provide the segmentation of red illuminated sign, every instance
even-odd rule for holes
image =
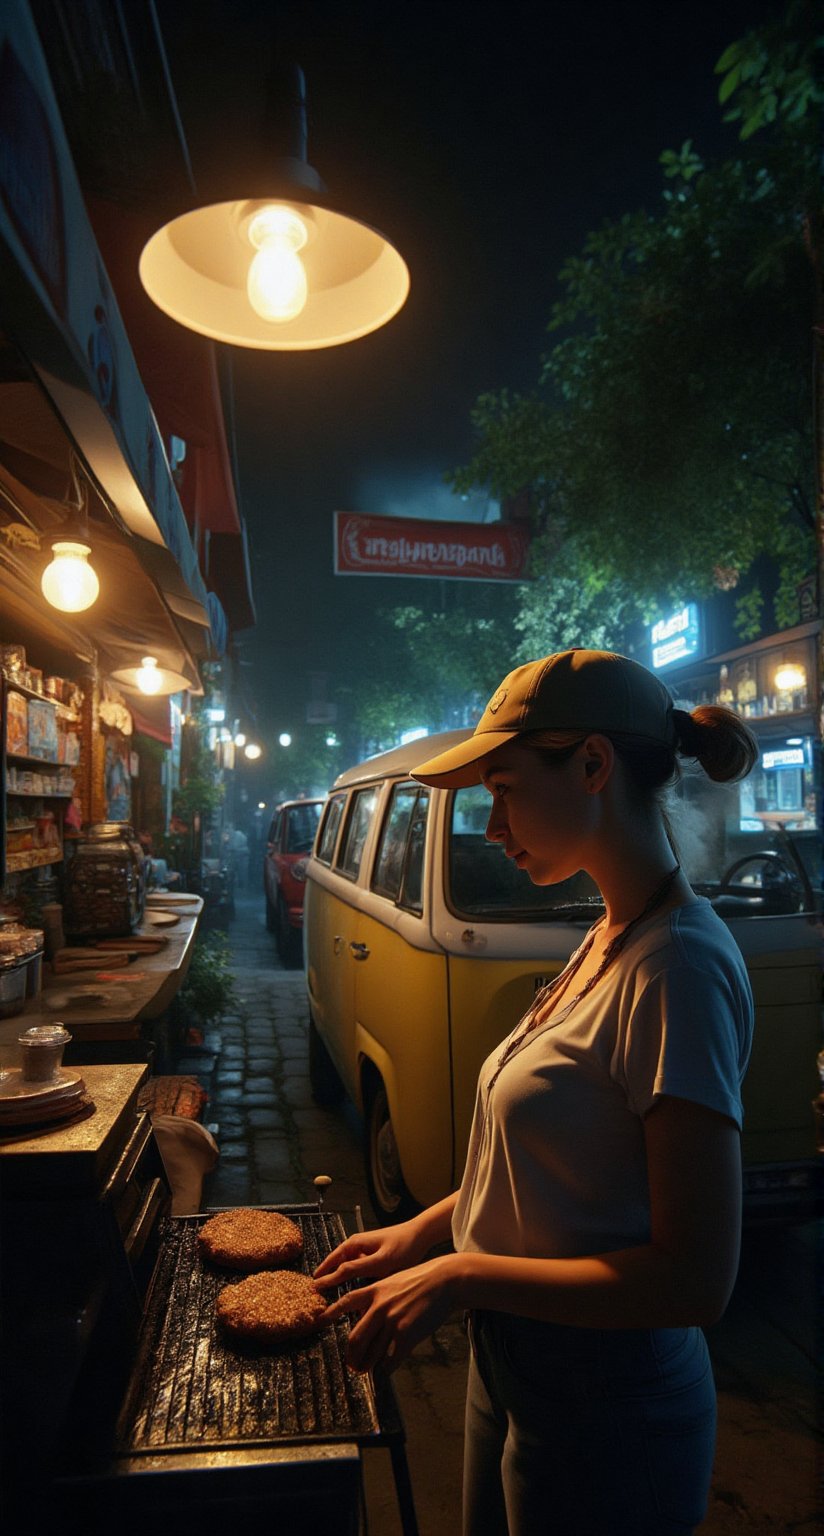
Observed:
[[[370,575],[439,578],[456,580],[525,581],[528,546],[527,532],[516,525],[501,522],[482,524],[388,517],[337,511],[334,515],[334,567],[336,575]]]

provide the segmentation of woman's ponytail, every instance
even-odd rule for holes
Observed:
[[[700,705],[690,713],[676,708],[673,712],[676,730],[676,749],[681,755],[696,759],[710,778],[717,782],[729,782],[743,778],[750,772],[758,757],[757,741],[749,727],[732,711],[721,706]]]

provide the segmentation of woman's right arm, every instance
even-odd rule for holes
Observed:
[[[394,1226],[353,1234],[330,1253],[315,1270],[314,1278],[329,1287],[348,1282],[379,1279],[422,1262],[431,1248],[450,1239],[452,1215],[458,1194],[454,1193],[409,1220]]]

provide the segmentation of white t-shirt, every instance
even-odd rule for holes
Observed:
[[[452,1222],[455,1249],[534,1257],[567,1257],[611,1251],[648,1242],[650,1219],[643,1120],[657,1098],[666,1094],[698,1102],[742,1124],[741,1086],[752,1044],[753,1000],[744,961],[731,934],[705,898],[696,899],[638,926],[617,961],[580,1003],[562,1005],[525,1037],[488,1090],[505,1043],[495,1050],[481,1069],[466,1166]]]

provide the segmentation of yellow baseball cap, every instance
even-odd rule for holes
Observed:
[[[658,678],[642,665],[617,653],[574,648],[520,666],[507,675],[486,706],[471,738],[414,768],[413,777],[425,783],[445,787],[464,787],[480,782],[480,760],[519,734],[541,730],[574,731],[630,735],[657,745],[674,746],[676,737],[671,695]]]

